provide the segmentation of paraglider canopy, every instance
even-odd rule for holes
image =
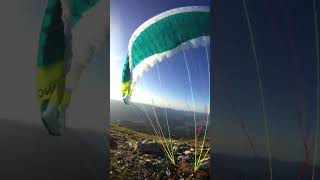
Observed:
[[[182,45],[184,49],[192,47],[192,49],[201,45],[204,46],[209,43],[209,28],[210,8],[205,6],[188,6],[186,7],[181,7],[166,11],[148,20],[135,30],[129,41],[128,50],[123,69],[122,78],[122,88],[123,100],[127,105],[130,101],[130,98],[135,85],[138,80],[143,74],[146,71],[157,63],[172,56],[181,51]]]
[[[41,119],[49,133],[56,136],[61,135],[65,126],[65,112],[70,100],[71,94],[76,87],[82,72],[105,42],[108,29],[107,22],[107,0],[48,0],[47,5],[43,19],[39,39],[39,43],[37,63],[38,68],[37,81],[38,99],[40,103],[41,111]],[[88,33],[88,27],[90,27],[90,33]]]

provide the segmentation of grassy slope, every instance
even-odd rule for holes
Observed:
[[[142,132],[139,132],[122,126],[122,125],[115,123],[111,123],[111,127],[112,133],[121,134],[127,134],[131,141],[132,140],[138,141],[142,139],[151,139],[158,140],[158,138],[157,136]],[[130,172],[124,171],[119,171],[121,170],[113,166],[113,170],[117,178],[127,178],[131,176]],[[190,139],[172,139],[173,141],[177,141],[180,143],[188,144],[188,146],[193,147],[194,147],[194,144],[193,137]],[[205,143],[205,147],[207,147],[209,146],[209,142],[207,140]],[[132,151],[133,155],[135,155],[134,153],[136,152]],[[202,142],[197,145],[200,146]],[[166,139],[167,141],[168,143],[168,139]]]

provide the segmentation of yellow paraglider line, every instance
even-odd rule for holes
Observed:
[[[161,143],[162,146],[165,151],[165,152],[172,163],[175,164],[174,156],[173,151],[171,151],[167,141],[164,134],[161,126],[158,119],[156,111],[155,111],[153,99],[151,99],[153,109],[156,121],[156,125],[155,126],[151,119],[144,107],[143,105],[143,111],[150,123],[154,132],[156,135],[158,139],[159,143]],[[141,79],[144,79],[142,76]],[[136,107],[138,107],[137,105]]]
[[[205,154],[203,158],[202,159],[202,154],[204,146],[205,141],[206,139],[207,133],[207,129],[209,121],[209,116],[208,114],[206,120],[206,124],[205,128],[206,126],[204,133],[205,133],[204,136],[201,147],[201,149],[198,161],[196,164],[196,169],[198,169],[201,165],[202,162],[205,158],[207,154],[207,153]],[[211,148],[208,148],[208,152],[210,149]]]
[[[263,90],[261,75],[260,73],[258,59],[255,47],[254,39],[252,31],[249,17],[245,0],[243,0],[244,8],[249,30],[251,39],[251,43],[253,50],[255,63],[256,65],[256,69],[258,77],[259,82],[259,86],[261,102],[263,116],[265,132],[266,136],[266,141],[268,153],[269,164],[270,178],[271,180],[273,179],[272,166],[272,160],[270,140],[269,133],[268,123],[265,105],[265,100]]]
[[[175,163],[173,156],[173,153],[172,155],[169,147],[169,146],[162,130],[161,126],[159,122],[159,120],[154,107],[154,103],[152,99],[152,101],[153,109],[156,120],[157,123],[161,133],[162,137],[164,137],[163,140],[164,138],[164,143],[165,143],[167,148],[168,148],[167,150],[169,151],[169,155],[171,160],[173,163],[174,165]]]
[[[188,63],[187,62],[185,53],[182,42],[180,35],[181,34],[178,34],[180,41],[182,50],[184,57],[184,59],[188,75],[189,84],[193,107],[194,125],[195,141],[195,167],[194,167],[196,170],[197,154],[197,136],[196,131],[197,127],[196,120],[195,105],[194,100],[193,89],[191,79]]]
[[[159,142],[162,146],[165,152],[169,157],[168,158],[175,164],[171,154],[168,152],[167,147],[168,146],[164,146],[166,145],[162,143],[165,142],[166,142],[165,137],[161,136],[160,133],[161,132],[158,132],[154,126],[154,123],[153,125],[152,121],[144,107],[143,105],[143,111],[145,114],[151,125],[153,130],[156,135],[156,138],[157,136]],[[139,107],[135,105],[138,109]]]
[[[317,17],[316,6],[316,2],[317,1],[313,0],[314,19],[315,24],[316,42],[316,49],[317,67],[317,104],[316,127],[315,145],[313,161],[312,176],[312,180],[314,180],[315,166],[316,166],[318,146],[318,139],[319,121],[319,105],[320,87],[319,70],[319,51],[318,34],[318,30]]]
[[[173,157],[174,152],[173,154],[172,140],[171,137],[169,122],[168,120],[167,109],[166,107],[163,103],[163,107],[165,111],[166,120],[168,131],[169,138],[170,144],[169,142],[170,147],[170,151]],[[160,73],[158,65],[156,65],[157,69],[157,72],[160,85],[160,90],[163,96],[163,90],[162,83],[160,75]],[[164,100],[165,102],[167,101],[165,100]]]
[[[205,112],[207,113],[206,123],[205,130],[204,138],[203,139],[200,153],[198,162],[196,164],[196,169],[198,169],[201,165],[203,161],[206,157],[208,152],[209,152],[210,148],[208,148],[207,152],[202,159],[202,154],[204,145],[206,138],[207,134],[207,130],[209,121],[209,111]],[[208,73],[209,90],[208,91],[209,98],[208,103],[210,108],[210,69],[209,56],[207,48],[206,41],[204,40],[206,52],[207,57]]]

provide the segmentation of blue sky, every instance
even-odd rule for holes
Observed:
[[[211,0],[200,0],[180,1],[176,0],[166,1],[156,1],[140,0],[134,1],[119,0],[111,2],[110,23],[110,98],[121,100],[121,76],[124,60],[127,50],[129,40],[133,32],[145,21],[162,12],[173,8],[192,5],[209,6]],[[190,88],[188,81],[187,71],[182,52],[158,64],[163,89],[161,90],[157,71],[157,67],[150,69],[137,84],[132,99],[133,101],[146,103],[150,104],[152,99],[158,105],[162,105],[162,100],[166,100],[170,107],[178,109],[187,109],[188,105],[192,108]],[[186,51],[187,60],[191,74],[194,93],[194,97],[197,107],[197,111],[204,110],[204,106],[208,104],[209,97],[208,94],[209,89],[207,56],[205,47],[201,47]]]

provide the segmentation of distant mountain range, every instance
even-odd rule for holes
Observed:
[[[214,179],[233,180],[237,179],[252,180],[262,180],[271,179],[267,177],[269,177],[268,158],[256,157],[254,158],[238,156],[234,155],[220,154],[215,153],[211,155],[211,164],[212,162],[211,171],[213,174]],[[272,161],[273,179],[278,180],[290,180],[299,179],[298,177],[301,172],[302,162],[290,162],[273,159]],[[311,179],[312,170],[312,166],[308,165],[304,171],[302,179]],[[315,167],[315,179],[319,179],[319,167]]]
[[[114,100],[110,100],[110,113],[111,121],[116,122],[124,126],[138,131],[147,132],[153,131],[151,126],[150,121],[156,126],[156,118],[158,118],[160,124],[163,130],[165,130],[167,126],[166,114],[167,112],[167,116],[171,134],[178,137],[194,137],[194,113],[189,111],[176,110],[170,108],[154,107],[156,113],[156,117],[153,108],[151,105],[137,103],[126,105],[121,101]],[[205,127],[206,119],[206,114],[202,113],[196,112],[197,124],[197,128],[202,127],[201,133],[203,132]],[[150,119],[148,121],[147,113]]]

